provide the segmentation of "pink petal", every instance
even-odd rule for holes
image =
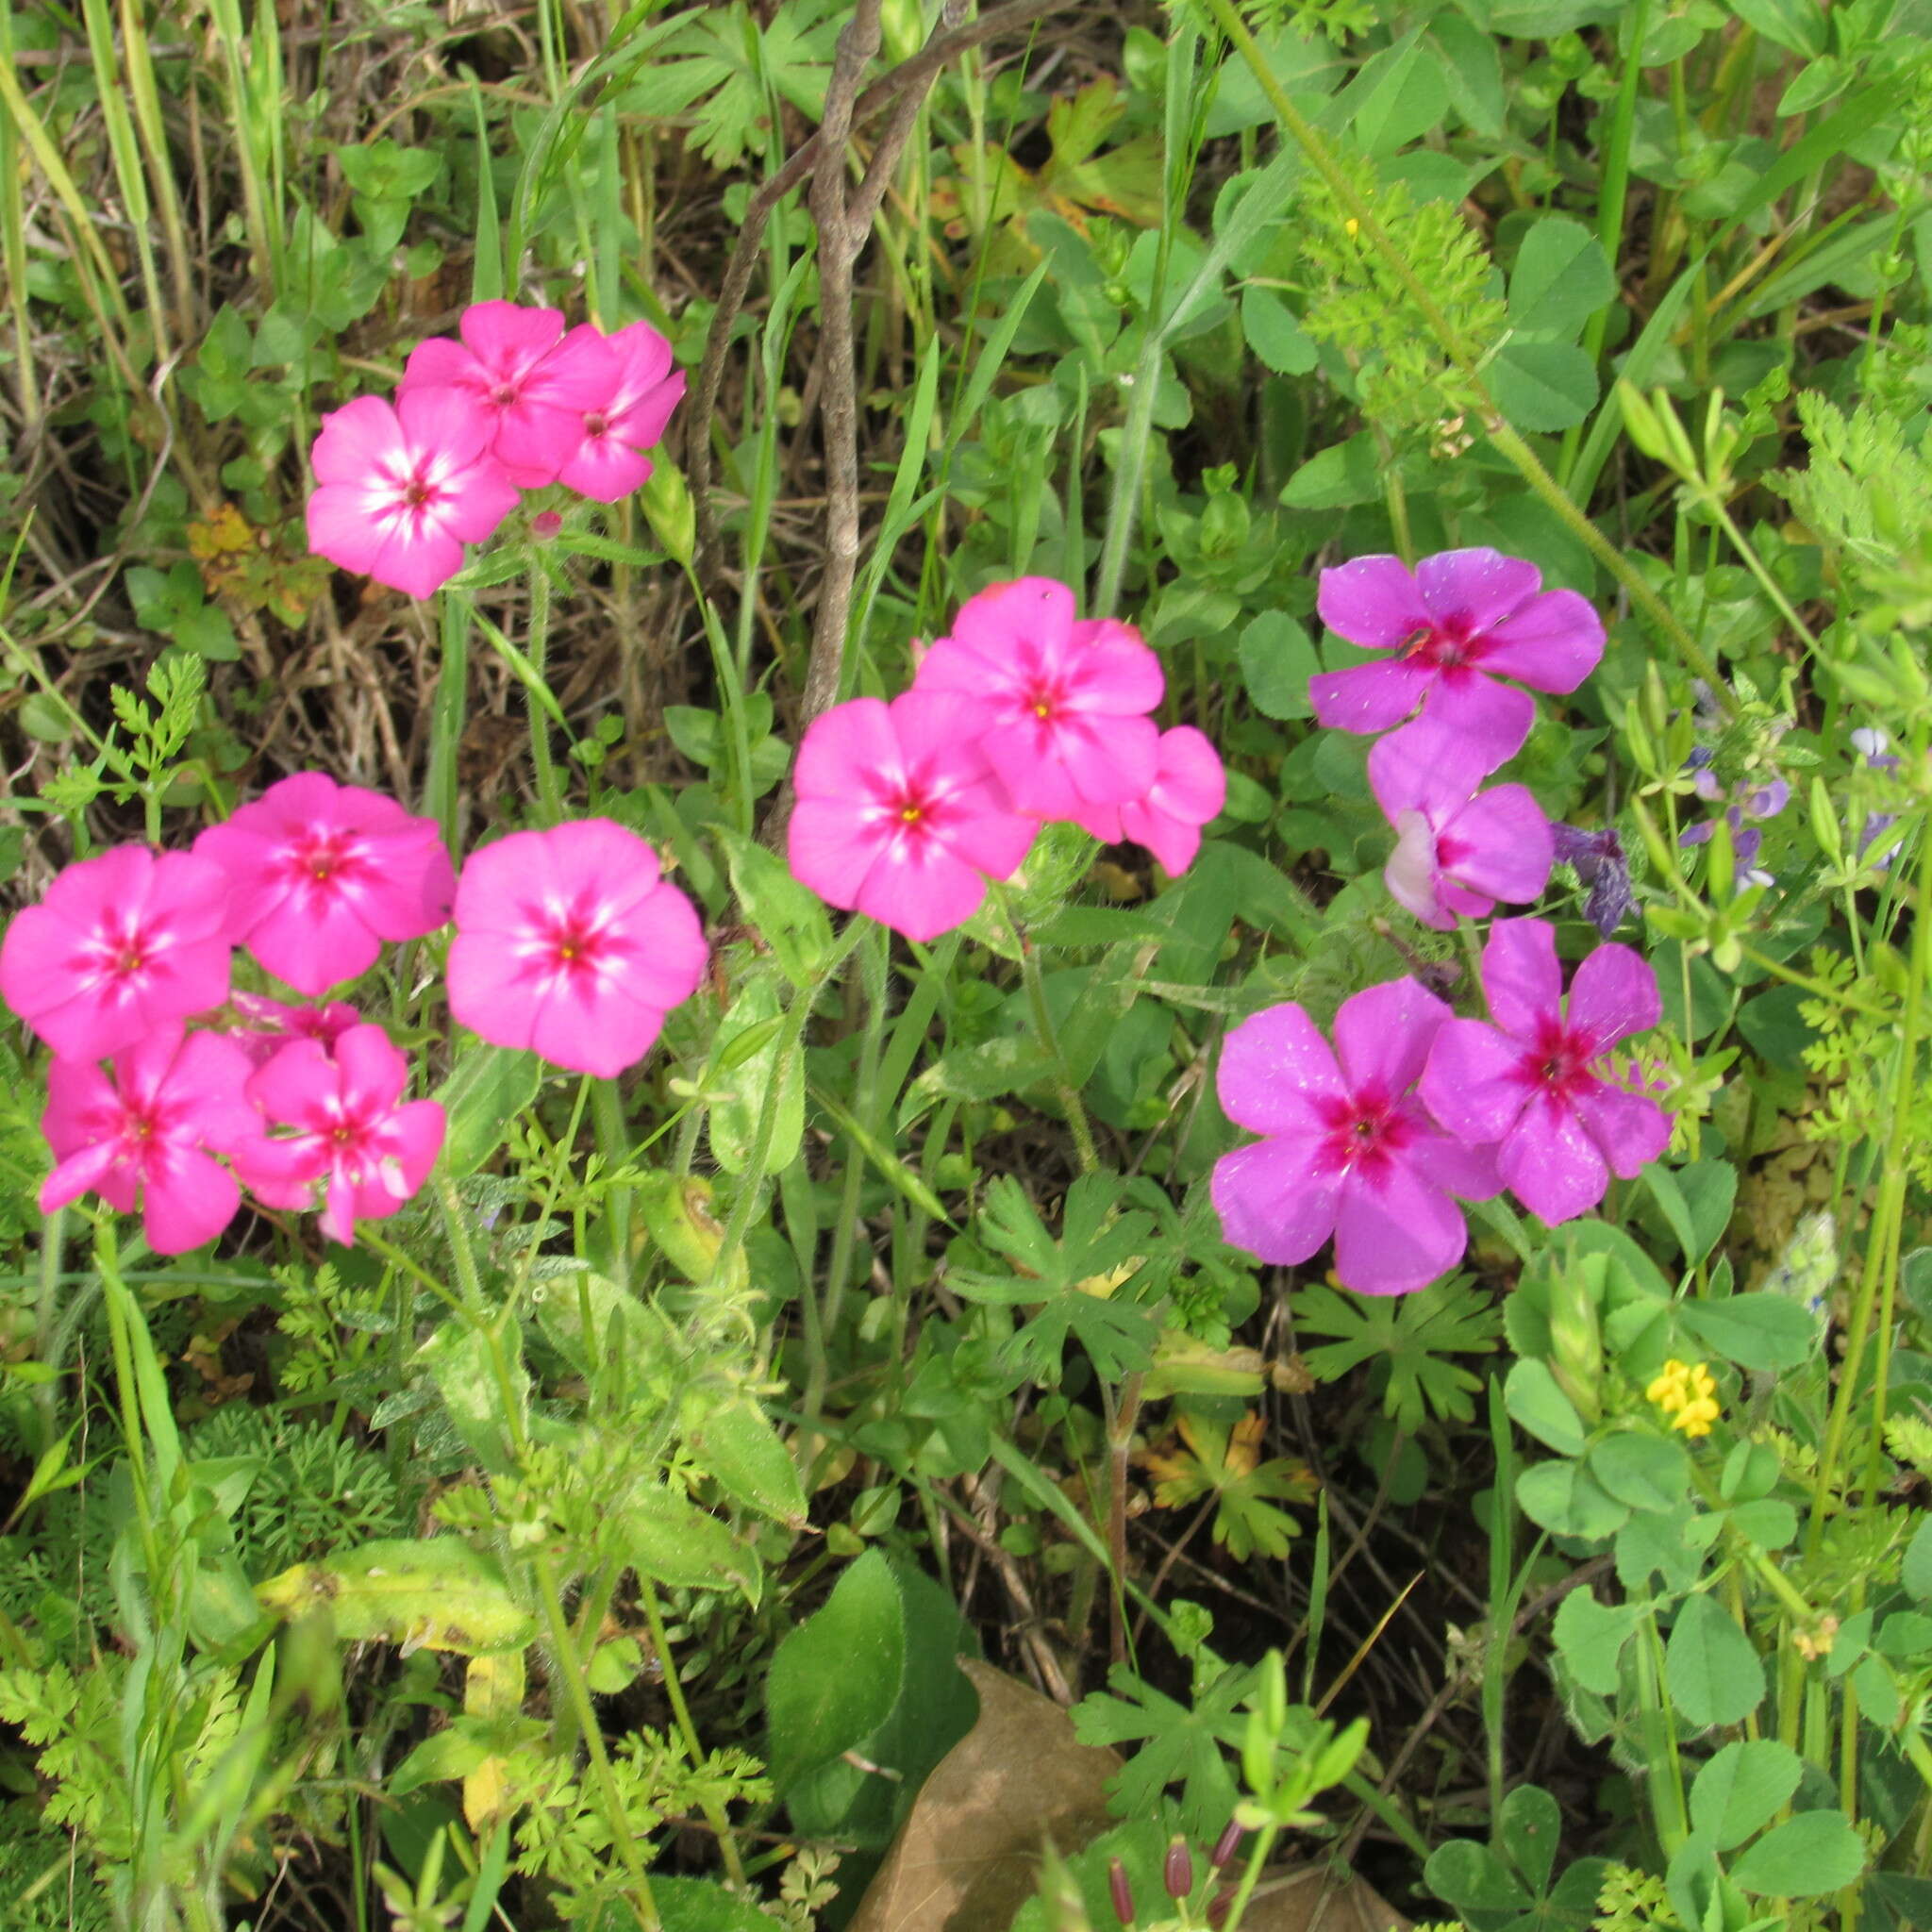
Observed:
[[[400,398],[420,390],[462,385],[480,392],[488,384],[488,376],[472,350],[458,341],[445,337],[426,339],[410,351],[397,392]]]
[[[425,599],[462,569],[462,546],[454,539],[425,529],[418,535],[393,530],[385,537],[366,569],[368,575],[376,582],[419,599]]]
[[[98,1191],[117,1211],[131,1212],[136,1200],[135,1182],[131,1170],[114,1171],[121,1153],[116,1141],[109,1139],[84,1145],[57,1162],[39,1191],[38,1205],[42,1213],[50,1214],[90,1191]]]
[[[349,1029],[337,1041],[333,1057],[336,1080],[344,1109],[352,1115],[378,1116],[393,1110],[408,1082],[408,1063],[380,1025],[364,1023]]]
[[[1334,1052],[1301,1006],[1285,1002],[1251,1015],[1230,1031],[1224,1042],[1216,1086],[1224,1112],[1236,1124],[1264,1134],[1319,1132],[1323,1119],[1312,1104],[1317,1100],[1345,1101],[1348,1092]]]
[[[1441,728],[1464,741],[1473,757],[1491,772],[1499,769],[1520,751],[1535,722],[1535,701],[1525,692],[1500,684],[1465,666],[1441,672],[1429,691],[1421,722]]]
[[[935,836],[958,858],[978,872],[1003,881],[1009,878],[1028,854],[1039,829],[1038,822],[1008,810],[995,784],[990,781],[957,799],[962,814],[956,819],[950,816]]]
[[[466,389],[435,387],[416,390],[399,395],[394,411],[413,457],[433,456],[437,460],[431,473],[436,480],[480,464],[497,429],[493,414]]]
[[[493,299],[471,304],[458,325],[463,344],[494,374],[514,379],[535,369],[563,336],[565,318],[560,310],[540,307],[527,307],[507,300]]]
[[[1576,689],[1600,662],[1607,640],[1603,622],[1588,600],[1574,591],[1558,590],[1537,597],[1490,631],[1481,643],[1480,660],[1484,669],[1547,691],[1564,694]]]
[[[104,1135],[116,1132],[124,1110],[117,1091],[99,1068],[90,1062],[57,1058],[48,1067],[47,1104],[42,1117],[42,1130],[58,1159],[63,1159]]]
[[[1373,1180],[1357,1169],[1341,1182],[1336,1216],[1335,1273],[1344,1286],[1366,1294],[1402,1294],[1420,1290],[1456,1265],[1465,1250],[1468,1233],[1462,1213],[1447,1197],[1421,1179],[1398,1159],[1389,1163]]]
[[[504,411],[491,452],[511,482],[524,489],[541,488],[557,480],[580,445],[583,438],[581,413],[575,408],[525,400]]]
[[[290,1041],[250,1075],[244,1090],[250,1104],[272,1122],[299,1127],[314,1135],[326,1135],[336,1124],[328,1104],[339,1095],[338,1072],[327,1049],[317,1040],[304,1039]]]
[[[358,905],[341,893],[309,895],[291,891],[246,932],[245,946],[265,969],[308,996],[318,997],[335,985],[360,975],[375,963],[380,952],[380,941],[365,921]]]
[[[1152,719],[1137,715],[1091,719],[1070,717],[1055,730],[1055,749],[1080,797],[1093,802],[1125,804],[1140,800],[1154,787],[1158,770],[1160,730]]]
[[[309,497],[305,510],[308,549],[346,571],[367,575],[385,541],[386,529],[370,511],[368,491],[359,485],[333,484],[317,489]]]
[[[1205,825],[1220,814],[1226,801],[1226,772],[1218,752],[1204,734],[1191,726],[1180,726],[1160,733],[1157,777],[1149,798],[1158,810],[1189,825]]]
[[[1164,694],[1164,675],[1158,656],[1129,625],[1109,622],[1095,626],[1099,634],[1085,645],[1076,642],[1064,661],[1064,677],[1069,704],[1082,711],[1124,718],[1140,716],[1158,707]],[[1076,624],[1076,633],[1085,627]]]
[[[1547,921],[1531,917],[1495,921],[1483,955],[1482,980],[1491,1017],[1505,1033],[1524,1041],[1535,1038],[1539,1021],[1558,1013],[1563,981],[1557,955],[1555,927]]]
[[[1337,1013],[1333,1030],[1337,1057],[1346,1086],[1358,1094],[1372,1088],[1387,1098],[1404,1094],[1421,1076],[1438,1030],[1452,1016],[1451,1009],[1409,976],[1369,988],[1345,1001]]]
[[[902,755],[891,714],[883,700],[862,697],[830,708],[808,726],[795,759],[794,785],[800,799],[850,800],[868,774],[897,774],[902,768]]]
[[[447,1119],[444,1107],[431,1099],[407,1103],[394,1111],[384,1133],[401,1168],[408,1193],[392,1202],[395,1207],[420,1190],[428,1176],[446,1138]]]
[[[1488,632],[1523,607],[1538,592],[1541,580],[1540,571],[1530,562],[1503,556],[1491,548],[1476,547],[1441,553],[1420,560],[1415,573],[1421,596],[1433,621],[1459,620],[1469,632]]]
[[[1266,1262],[1290,1265],[1305,1261],[1321,1248],[1335,1230],[1338,1204],[1336,1180],[1316,1171],[1312,1140],[1269,1139],[1224,1155],[1215,1163],[1210,1181],[1211,1195],[1226,1241]]]
[[[322,417],[320,430],[310,451],[310,465],[319,484],[360,490],[391,469],[407,465],[408,455],[405,434],[394,408],[383,398],[366,394]]]
[[[541,1058],[562,1068],[612,1078],[643,1058],[657,1039],[663,1015],[625,999],[587,999],[561,989],[539,1002],[530,1019],[527,1042]]]
[[[1025,722],[997,725],[984,734],[979,744],[1017,810],[1043,819],[1073,819],[1086,802],[1064,760],[1056,755],[1056,734],[1052,728],[1029,718]],[[1124,797],[1138,795],[1129,790]]]
[[[1072,641],[1075,602],[1070,587],[1054,579],[1029,576],[988,587],[962,605],[950,628],[950,637],[995,663],[1011,662],[1028,651],[1055,656],[1064,653]]]
[[[232,1221],[241,1205],[241,1191],[235,1177],[205,1154],[182,1150],[163,1164],[151,1162],[145,1175],[142,1202],[143,1231],[150,1245],[158,1255],[177,1255],[196,1249],[216,1238]]]
[[[1554,843],[1549,822],[1526,787],[1511,784],[1492,788],[1472,800],[1443,828],[1443,836],[1464,849],[1448,868],[1457,879],[1493,900],[1519,904],[1533,901],[1546,889],[1553,860]]]
[[[709,956],[700,918],[690,899],[675,886],[661,879],[625,917],[625,929],[633,941],[633,950],[612,983],[618,991],[660,1015],[691,996],[702,981]]]
[[[1150,803],[1133,804],[1119,808],[1120,824],[1116,838],[1124,838],[1149,850],[1165,871],[1175,877],[1186,871],[1198,854],[1202,841],[1201,823],[1174,816]],[[1093,829],[1091,822],[1085,822],[1089,830]]]
[[[1429,690],[1436,674],[1409,659],[1366,663],[1314,676],[1309,683],[1309,696],[1318,721],[1325,726],[1358,734],[1380,732],[1399,724],[1412,712]]]
[[[1578,1097],[1575,1108],[1587,1132],[1605,1158],[1612,1172],[1622,1178],[1635,1178],[1648,1162],[1660,1158],[1669,1144],[1672,1131],[1670,1118],[1651,1100],[1607,1084],[1593,1093]]]
[[[794,876],[827,903],[849,910],[856,908],[864,878],[884,847],[886,836],[872,817],[844,800],[801,797],[788,826],[788,860]]]
[[[987,891],[984,874],[931,840],[917,841],[894,841],[878,853],[858,891],[856,909],[920,942],[927,941],[955,927],[976,911]]]
[[[1435,1119],[1460,1141],[1478,1143],[1502,1140],[1521,1114],[1529,1091],[1516,1075],[1522,1062],[1522,1048],[1481,1022],[1457,1018],[1443,1023],[1435,1037],[1420,1084],[1420,1096]]]
[[[1322,622],[1333,632],[1362,648],[1394,651],[1429,625],[1429,616],[1415,576],[1394,556],[1379,555],[1357,558],[1321,573],[1317,607]]]
[[[1599,945],[1577,968],[1571,985],[1567,1014],[1570,1024],[1591,1035],[1596,1052],[1628,1036],[1648,1031],[1660,1022],[1660,998],[1655,971],[1630,946],[1613,942]]]
[[[1433,703],[1414,724],[1379,740],[1370,750],[1367,768],[1371,790],[1386,817],[1394,824],[1399,812],[1413,809],[1439,824],[1475,796],[1489,772],[1471,741],[1450,731],[1432,716]]]
[[[444,534],[465,542],[483,542],[492,536],[508,515],[516,508],[521,497],[513,481],[491,460],[487,458],[449,477],[442,485],[442,493],[435,508],[435,516]]]
[[[200,1031],[187,1036],[164,1080],[169,1105],[184,1108],[189,1129],[206,1144],[225,1152],[250,1144],[261,1135],[259,1117],[246,1091],[255,1068],[246,1053],[228,1036]]]
[[[616,436],[608,434],[599,437],[586,437],[558,473],[558,481],[592,501],[613,505],[639,491],[652,473],[652,463],[640,450],[620,441]]]
[[[1507,1187],[1547,1224],[1554,1225],[1580,1214],[1601,1200],[1608,1185],[1608,1169],[1596,1144],[1573,1110],[1543,1099],[1527,1108],[1500,1145],[1498,1170]]]

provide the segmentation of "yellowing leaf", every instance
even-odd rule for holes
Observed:
[[[394,1642],[407,1654],[422,1647],[473,1656],[524,1648],[535,1635],[534,1619],[511,1596],[499,1563],[454,1536],[421,1540],[378,1540],[327,1562],[299,1565],[258,1586],[255,1597],[266,1612],[287,1620],[325,1612],[341,1641]]]

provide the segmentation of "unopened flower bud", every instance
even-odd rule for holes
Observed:
[[[1170,1898],[1178,1901],[1188,1898],[1191,1893],[1194,1882],[1194,1871],[1191,1852],[1185,1839],[1178,1834],[1171,1839],[1163,1865],[1163,1882]]]
[[[1207,1906],[1207,1924],[1216,1932],[1225,1924],[1237,1894],[1235,1887],[1225,1887]]]
[[[1109,1892],[1115,1913],[1123,1927],[1132,1927],[1135,1918],[1135,1907],[1129,1879],[1123,1860],[1115,1856],[1109,1862],[1108,1876]]]
[[[1224,1869],[1234,1858],[1245,1835],[1243,1828],[1238,1821],[1231,1819],[1217,1840],[1210,1855],[1210,1863],[1217,1871]]]
[[[530,526],[532,536],[541,541],[555,538],[562,528],[563,521],[561,513],[553,509],[539,511],[532,517]]]

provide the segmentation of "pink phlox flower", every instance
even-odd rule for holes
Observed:
[[[457,1021],[495,1044],[534,1051],[558,1066],[603,1076],[614,1075],[640,1059],[658,1038],[665,1013],[697,989],[708,957],[700,921],[689,899],[662,878],[657,855],[645,840],[601,817],[510,835],[471,856],[458,884],[447,978],[450,1009]]]
[[[1655,974],[1634,950],[1618,943],[1601,944],[1577,967],[1565,1003],[1553,925],[1539,918],[1495,922],[1483,957],[1482,979],[1494,1025],[1462,1018],[1446,1023],[1436,1039],[1421,1086],[1423,1099],[1446,1128],[1471,1143],[1496,1143],[1500,1179],[1534,1212],[1552,1224],[1575,1217],[1603,1199],[1611,1174],[1630,1179],[1666,1149],[1670,1121],[1645,1091],[1632,1091],[1607,1053],[1617,1042],[1656,1026],[1661,1008]]]
[[[988,709],[969,699],[915,689],[890,702],[865,697],[831,708],[809,725],[798,753],[793,779],[798,800],[788,827],[788,853],[793,874],[830,904],[865,914],[918,941],[929,941],[971,917],[984,900],[987,878],[1006,879],[1019,867],[1038,829],[1038,822],[1014,810],[983,749]]]
[[[357,1009],[343,1001],[316,1006],[293,1006],[258,994],[236,992],[230,996],[229,1007],[254,1024],[229,1032],[227,1037],[240,1046],[253,1065],[259,1067],[294,1039],[313,1039],[329,1051],[343,1033],[362,1021]]]
[[[55,878],[42,902],[15,915],[0,946],[0,995],[63,1059],[100,1059],[136,1042],[162,1024],[222,1005],[229,985],[229,881],[223,871],[204,858],[127,844],[70,865]]]
[[[1544,592],[1537,567],[1484,547],[1443,552],[1421,560],[1412,572],[1393,556],[1364,557],[1322,573],[1317,608],[1328,629],[1361,647],[1391,654],[1384,659],[1313,677],[1309,689],[1317,718],[1324,725],[1357,733],[1376,733],[1399,724],[1425,704],[1427,718],[1466,737],[1494,771],[1521,749],[1534,720],[1534,699],[1494,680],[1502,675],[1552,693],[1573,691],[1599,662],[1605,643],[1604,625],[1585,597],[1567,589]]]
[[[311,998],[364,972],[376,961],[382,943],[423,937],[447,922],[455,889],[455,872],[435,820],[412,816],[390,797],[308,771],[281,780],[223,824],[206,829],[194,843],[196,857],[219,865],[232,883],[229,931],[270,972]]]
[[[404,1102],[408,1063],[380,1026],[364,1022],[343,1030],[331,1050],[318,1038],[288,1042],[247,1080],[246,1097],[268,1122],[293,1129],[290,1135],[260,1138],[237,1158],[236,1168],[252,1191],[267,1206],[307,1208],[318,1181],[326,1185],[321,1224],[332,1241],[352,1245],[355,1221],[389,1218],[423,1186],[443,1143],[446,1123],[443,1107],[432,1100]]]
[[[209,1031],[185,1035],[177,1021],[158,1025],[116,1057],[110,1077],[85,1061],[57,1058],[50,1065],[42,1128],[58,1162],[40,1191],[40,1208],[49,1213],[92,1190],[124,1214],[140,1209],[148,1244],[160,1255],[182,1254],[210,1241],[227,1226],[241,1204],[237,1179],[211,1157],[217,1150],[239,1159],[261,1138],[260,1121],[243,1095],[251,1062],[231,1040]]]
[[[1121,804],[1086,806],[1077,815],[1080,824],[1104,843],[1134,842],[1149,850],[1170,874],[1179,874],[1191,865],[1200,847],[1203,827],[1220,813],[1225,803],[1226,776],[1220,756],[1203,733],[1183,725],[1159,734],[1156,776],[1144,797]]]
[[[582,440],[584,415],[610,397],[618,383],[617,357],[596,329],[574,331],[566,344],[562,311],[499,301],[472,304],[458,323],[459,341],[438,337],[420,343],[408,358],[398,396],[439,389],[450,394],[478,427],[510,482],[525,490],[553,483]]]
[[[309,456],[318,485],[307,506],[309,548],[330,561],[415,597],[426,597],[463,567],[462,544],[487,540],[515,506],[518,492],[489,453],[494,425],[459,391],[433,389],[399,395],[395,404],[366,395],[325,416]]]
[[[1517,783],[1479,789],[1488,774],[1483,758],[1469,741],[1424,719],[1378,741],[1369,753],[1368,775],[1374,796],[1398,836],[1384,874],[1391,895],[1424,924],[1440,930],[1453,929],[1457,917],[1481,918],[1498,902],[1526,903],[1540,896],[1547,885],[1554,856],[1551,826],[1528,788]]]
[[[935,641],[919,662],[914,690],[979,701],[989,716],[981,744],[1018,810],[1042,819],[1076,819],[1091,806],[1122,806],[1145,798],[1159,774],[1158,727],[1147,714],[1160,703],[1165,682],[1158,659],[1131,626],[1112,620],[1076,620],[1073,591],[1051,578],[1027,577],[988,588],[962,605],[947,636]]]
[[[1453,1196],[1482,1201],[1499,1190],[1490,1151],[1462,1145],[1441,1132],[1412,1091],[1451,1009],[1409,977],[1370,988],[1344,1002],[1336,1017],[1332,1049],[1299,1004],[1276,1005],[1243,1021],[1225,1041],[1217,1078],[1222,1106],[1231,1120],[1266,1137],[1216,1161],[1211,1194],[1228,1241],[1272,1263],[1305,1262],[1333,1235],[1337,1275],[1344,1285],[1364,1294],[1403,1294],[1425,1286],[1458,1262],[1466,1247],[1466,1225]]]
[[[648,324],[640,322],[604,337],[587,324],[570,332],[558,355],[567,357],[586,334],[605,345],[613,373],[608,393],[581,415],[579,442],[561,466],[557,480],[589,498],[612,504],[636,491],[653,472],[645,452],[660,441],[670,416],[686,391],[685,374],[674,368],[671,343]]]

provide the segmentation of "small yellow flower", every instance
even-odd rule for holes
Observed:
[[[1693,1439],[1707,1436],[1721,1413],[1714,1379],[1705,1363],[1690,1364],[1672,1358],[1645,1391],[1646,1398],[1657,1405],[1671,1421],[1672,1427]]]

